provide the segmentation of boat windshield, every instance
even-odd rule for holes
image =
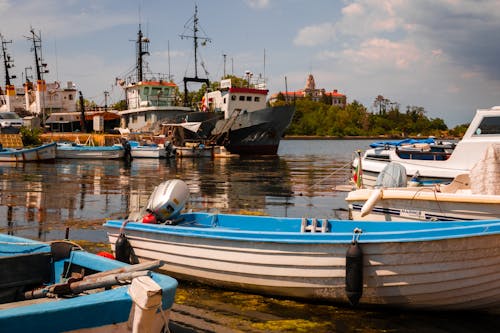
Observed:
[[[488,117],[484,117],[475,132],[474,135],[490,135],[494,134],[496,135],[500,134],[500,117],[497,117],[492,116]]]

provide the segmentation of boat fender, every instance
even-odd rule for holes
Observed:
[[[364,203],[361,209],[361,217],[363,217],[370,213],[371,211],[374,207],[378,200],[382,199],[383,198],[383,194],[382,189],[374,189],[371,194],[367,201]]]
[[[130,259],[132,251],[132,247],[130,243],[124,233],[121,233],[118,238],[115,244],[115,254],[116,260],[126,263],[131,264],[131,260]]]
[[[133,158],[132,157],[131,150],[131,146],[128,140],[127,140],[123,138],[122,141],[122,146],[124,150],[124,160],[127,162],[131,162]]]
[[[348,249],[346,255],[346,263],[345,286],[346,295],[351,305],[355,306],[358,304],[363,292],[363,254],[360,246],[356,240],[353,240]]]

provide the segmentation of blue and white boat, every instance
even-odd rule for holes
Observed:
[[[187,197],[186,187],[177,180],[160,184],[150,197],[145,217],[132,220],[110,220],[104,224],[110,243],[118,259],[135,261],[162,260],[165,264],[164,268],[171,276],[222,287],[271,295],[343,303],[357,303],[429,310],[490,310],[500,307],[500,220],[437,222],[398,222],[348,221],[308,218],[296,218],[200,213],[179,213]]]
[[[69,142],[57,142],[57,148],[56,157],[66,159],[117,159],[124,158],[125,150],[122,145],[104,146],[93,146],[85,145]]]
[[[54,160],[56,157],[56,143],[50,143],[48,144],[44,144],[36,147],[26,148],[4,148],[0,146],[0,162],[26,162],[50,160]]]
[[[161,264],[157,262],[148,263],[144,266],[134,266],[83,251],[70,241],[60,241],[49,244],[18,237],[0,234],[0,314],[0,331],[6,332],[163,332],[162,327],[168,327],[169,313],[174,301],[177,281],[170,277],[149,271]]]

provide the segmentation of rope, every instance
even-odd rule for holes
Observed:
[[[333,172],[319,180],[319,181],[311,185],[309,188],[313,187],[318,185],[338,172],[341,171],[348,169],[350,169],[350,166],[352,162],[350,161],[343,165],[339,168],[335,169]]]

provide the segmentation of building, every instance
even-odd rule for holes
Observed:
[[[272,104],[278,100],[280,93],[284,98],[286,102],[291,102],[298,99],[303,99],[308,98],[316,102],[322,102],[326,101],[334,106],[338,106],[344,109],[347,103],[347,99],[346,95],[339,93],[337,89],[335,89],[332,91],[327,91],[324,89],[316,89],[315,81],[313,75],[309,74],[307,78],[305,88],[297,91],[285,92],[281,92],[271,95],[269,102]]]

